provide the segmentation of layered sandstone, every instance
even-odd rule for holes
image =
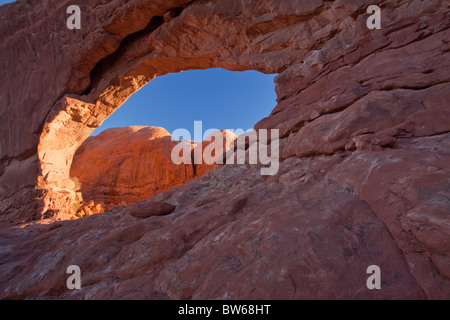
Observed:
[[[96,203],[103,203],[107,209],[115,206],[132,204],[146,199],[158,193],[183,184],[194,179],[193,165],[175,165],[171,160],[171,153],[175,144],[170,134],[163,128],[145,127],[125,127],[106,130],[97,136],[88,138],[78,150],[75,155],[71,169],[70,176],[78,179],[81,186],[79,190],[85,200],[92,200]]]
[[[77,190],[82,196],[81,200],[90,201],[100,204],[106,209],[110,209],[116,206],[125,206],[144,200],[162,192],[186,183],[219,166],[214,163],[210,164],[204,163],[203,153],[214,140],[211,135],[203,142],[190,142],[191,155],[188,155],[189,163],[175,164],[172,159],[173,148],[181,141],[173,141],[172,136],[164,128],[135,126],[109,129],[96,136],[88,138],[77,151],[74,157],[70,173],[71,179],[76,179],[79,183]],[[223,154],[230,149],[236,136],[231,132],[224,130],[220,135],[224,137],[222,144]],[[198,148],[203,163],[196,164],[192,159]]]
[[[5,80],[0,85],[0,183],[0,298],[131,298],[216,299],[280,298],[447,299],[450,295],[450,224],[449,211],[450,115],[446,105],[450,90],[450,25],[447,1],[379,1],[265,0],[193,1],[183,0],[79,1],[85,19],[81,31],[65,29],[65,9],[71,2],[60,0],[18,2],[0,7],[0,65]],[[279,173],[271,177],[260,176],[259,166],[226,165],[207,173],[200,178],[129,207],[73,221],[54,221],[72,216],[75,188],[69,174],[74,153],[88,136],[133,93],[155,77],[171,72],[214,67],[279,74],[276,80],[278,104],[270,116],[258,123],[255,128],[280,129],[281,163]],[[82,291],[68,291],[65,285],[66,267],[79,264],[84,274]],[[382,8],[382,30],[368,30],[366,8],[375,3]],[[382,271],[382,290],[367,290],[367,266],[378,265]]]

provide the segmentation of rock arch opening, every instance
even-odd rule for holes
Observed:
[[[237,134],[251,130],[258,121],[269,115],[276,104],[274,74],[264,74],[252,71],[242,72],[234,72],[221,69],[209,69],[188,71],[159,77],[131,96],[124,105],[108,118],[79,148],[74,157],[70,171],[70,179],[75,185],[76,196],[74,204],[77,218],[110,210],[116,206],[126,206],[149,198],[162,192],[186,183],[201,176],[219,165],[188,163],[175,164],[171,158],[172,149],[178,142],[170,135],[181,128],[185,128],[192,133],[192,149],[205,148],[208,142],[202,142],[212,132],[222,130],[224,134],[224,152],[229,149]],[[194,136],[200,123],[202,137]]]
[[[27,0],[0,7],[0,66],[3,76],[0,99],[0,224],[15,224],[21,227],[2,229],[1,273],[6,275],[0,287],[1,299],[40,298],[89,298],[246,299],[401,298],[440,299],[449,297],[448,213],[449,87],[449,45],[448,4],[444,1],[407,1],[197,0],[79,1],[85,19],[81,31],[67,30],[65,10],[68,0]],[[119,216],[103,215],[71,223],[55,223],[47,227],[34,222],[28,228],[22,223],[46,217],[70,219],[75,194],[68,174],[74,154],[84,140],[130,96],[155,77],[178,71],[218,67],[236,71],[253,70],[277,74],[278,105],[269,117],[258,123],[256,128],[279,128],[282,141],[282,164],[279,177],[255,181],[254,169],[225,167],[211,179],[201,179],[173,191],[169,199],[177,204],[177,219],[134,220],[128,210],[119,210]],[[84,269],[83,290],[65,291],[60,277],[66,273],[65,266],[75,264]],[[366,290],[366,271],[369,263],[382,267],[384,290]],[[367,29],[367,6],[379,4],[383,11],[382,30]],[[217,191],[212,202],[211,190]]]
[[[157,2],[150,4],[145,1],[130,1],[117,8],[113,2],[99,6],[82,5],[84,16],[83,27],[80,31],[58,30],[59,37],[48,39],[45,32],[40,42],[52,45],[31,47],[26,53],[29,61],[38,56],[42,58],[38,72],[29,67],[26,76],[11,68],[11,96],[23,98],[14,103],[8,98],[8,110],[14,109],[20,114],[32,117],[32,126],[20,129],[16,118],[10,116],[2,121],[12,122],[11,128],[2,134],[0,168],[4,167],[0,182],[9,190],[1,209],[6,213],[3,221],[27,221],[51,217],[66,219],[73,216],[74,186],[69,173],[75,151],[98,127],[134,93],[156,77],[187,70],[221,68],[232,71],[254,70],[267,74],[285,74],[277,78],[277,94],[279,102],[276,110],[266,119],[257,124],[257,128],[279,128],[281,136],[285,137],[298,128],[302,121],[294,119],[282,112],[300,90],[309,85],[300,78],[307,75],[313,78],[321,73],[326,61],[340,61],[340,50],[321,50],[329,48],[355,47],[351,33],[341,37],[331,37],[348,28],[349,23],[335,24],[342,20],[338,4],[320,1],[290,4],[257,2],[258,4],[235,1],[230,2],[210,1],[175,0]],[[33,32],[25,33],[14,41],[14,47],[29,41],[28,37],[39,31],[38,25],[29,26],[30,19],[16,22],[32,28]],[[65,16],[60,16],[61,10],[55,10],[41,25],[53,26],[57,22],[66,25]],[[4,65],[21,66],[20,55],[4,61]],[[349,17],[356,17],[361,8],[354,6]],[[16,161],[20,163],[20,170],[13,181],[9,177],[17,171]],[[32,12],[35,17],[42,17],[44,8]],[[29,199],[18,211],[15,203]],[[14,8],[22,10],[28,9],[19,1]],[[332,32],[327,29],[329,25],[339,25]],[[17,147],[16,141],[23,140],[24,144]],[[36,82],[40,84],[39,90],[34,90]],[[24,97],[23,92],[36,92]],[[53,59],[58,55],[65,59]]]

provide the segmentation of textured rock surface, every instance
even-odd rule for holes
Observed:
[[[150,127],[125,127],[106,130],[97,136],[88,138],[78,150],[75,155],[71,169],[70,176],[78,178],[81,185],[81,191],[84,200],[93,200],[97,203],[104,203],[107,209],[121,204],[128,205],[144,200],[156,194],[194,179],[193,165],[175,165],[171,160],[171,153],[175,144],[171,140],[171,136],[165,129]]]
[[[156,202],[152,203],[148,202],[140,205],[133,206],[123,211],[128,213],[132,216],[138,218],[147,218],[153,216],[161,216],[168,215],[173,212],[176,208],[175,206],[168,203],[160,202]]]
[[[200,176],[219,166],[226,163],[226,159],[224,155],[228,152],[233,152],[235,148],[234,144],[237,137],[233,132],[226,130],[220,130],[220,135],[218,131],[213,133],[207,137],[201,144],[196,146],[193,151],[195,158],[195,153],[201,150],[202,154],[201,155],[202,163],[194,166],[196,176]],[[216,147],[220,143],[220,148],[218,149],[223,152],[216,152]],[[220,136],[223,138],[220,140],[216,141]]]
[[[88,138],[77,151],[74,157],[70,173],[72,178],[77,178],[81,186],[79,191],[85,201],[92,200],[96,203],[101,203],[107,210],[120,205],[125,206],[141,201],[167,190],[184,184],[219,166],[215,164],[197,163],[175,165],[171,159],[172,149],[178,142],[172,142],[172,137],[165,129],[156,127],[137,127],[110,128],[97,136]],[[224,152],[228,151],[236,136],[232,133],[225,130],[220,134],[224,137],[222,144]],[[203,151],[212,143],[209,136],[203,143],[192,142],[191,158],[196,150]]]
[[[277,298],[448,299],[450,295],[450,116],[448,107],[450,64],[449,2],[445,1],[380,1],[262,0],[196,1],[181,0],[79,1],[85,19],[80,32],[65,29],[65,10],[70,1],[45,1],[29,0],[0,7],[0,65],[5,81],[0,82],[0,223],[0,298],[182,298]],[[282,160],[279,173],[272,177],[261,177],[258,166],[225,166],[212,170],[200,178],[135,205],[140,209],[163,202],[177,207],[171,214],[138,219],[129,214],[134,206],[73,221],[54,221],[73,216],[74,184],[68,177],[73,155],[89,134],[133,93],[153,78],[171,72],[212,67],[280,73],[276,79],[278,104],[270,116],[257,124],[256,128],[280,128]],[[83,269],[83,290],[74,292],[65,288],[66,268],[74,263]],[[368,30],[366,8],[374,3],[382,7],[382,30]],[[382,290],[369,291],[366,286],[368,265],[380,265],[382,272]]]

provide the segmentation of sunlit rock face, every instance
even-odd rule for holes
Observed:
[[[379,299],[447,299],[450,295],[450,229],[449,212],[450,114],[447,106],[450,74],[450,31],[446,1],[371,1],[229,0],[194,1],[182,0],[78,1],[84,18],[81,30],[66,29],[68,0],[30,1],[17,2],[0,7],[0,67],[3,79],[0,89],[0,298],[24,298],[275,299],[327,299],[342,298]],[[69,178],[73,156],[90,134],[134,92],[157,76],[178,71],[215,67],[276,73],[277,108],[255,128],[280,129],[280,168],[275,176],[261,176],[259,165],[224,165],[192,181],[131,206],[70,221],[75,214],[76,184]],[[83,290],[70,291],[66,286],[66,267],[77,264],[83,272]],[[368,30],[366,8],[375,4],[381,7],[382,29]],[[381,267],[381,290],[367,289],[367,268],[373,264]]]
[[[214,164],[207,164],[203,162],[203,152],[201,156],[201,163],[196,164],[192,159],[196,148],[204,149],[210,144],[212,139],[208,137],[205,142],[190,142],[188,161],[176,165],[172,159],[173,148],[181,141],[175,141],[165,129],[156,127],[124,127],[120,128],[109,129],[96,136],[88,138],[77,151],[74,157],[70,173],[71,178],[76,180],[79,186],[77,191],[81,193],[83,200],[102,204],[103,208],[110,209],[116,206],[125,206],[144,200],[162,192],[186,183],[219,166]],[[223,134],[224,138],[221,150],[225,152],[231,148],[231,144],[236,137],[233,133],[225,130]]]

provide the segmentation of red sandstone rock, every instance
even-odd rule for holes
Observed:
[[[150,127],[126,127],[106,130],[95,137],[89,138],[79,149],[76,154],[71,169],[71,176],[77,177],[81,184],[81,190],[84,199],[94,200],[95,203],[104,203],[108,209],[119,205],[123,202],[129,204],[144,200],[158,193],[183,184],[195,178],[192,165],[175,165],[171,160],[172,147],[177,143],[171,141],[171,136],[165,129]]]
[[[60,10],[66,2],[49,0],[44,5],[37,1],[20,1],[0,7],[0,67],[4,79],[0,91],[0,298],[61,299],[284,299],[448,299],[450,295],[449,260],[450,244],[449,201],[450,125],[448,107],[450,65],[448,7],[446,1],[328,1],[270,0],[243,1],[133,0],[122,2],[79,1],[88,19],[80,32],[67,30]],[[261,177],[258,166],[225,166],[133,206],[72,221],[76,196],[75,184],[68,176],[74,153],[86,138],[135,91],[159,74],[212,67],[279,73],[276,82],[278,105],[256,128],[280,128],[282,156],[279,173],[272,177]],[[127,212],[153,202],[167,202],[177,207],[173,214],[136,219]],[[65,285],[67,265],[78,264],[83,271],[83,291],[68,291]],[[382,30],[368,30],[366,8],[374,3],[382,6]],[[367,266],[378,265],[382,271],[382,290],[367,290]]]
[[[138,218],[147,218],[153,216],[164,216],[170,214],[177,208],[169,203],[159,202],[145,202],[130,208],[126,211],[132,216]]]
[[[442,173],[447,172],[449,134],[428,138],[401,139],[396,150],[373,152],[348,152],[327,157],[290,158],[282,162],[279,175],[267,178],[261,176],[257,167],[224,166],[178,188],[174,188],[146,201],[127,208],[118,208],[112,212],[94,216],[74,222],[64,222],[51,232],[38,224],[33,224],[24,229],[3,230],[2,241],[9,264],[0,265],[2,275],[15,274],[15,279],[1,284],[2,298],[35,298],[50,297],[49,290],[60,298],[82,298],[88,296],[92,299],[127,298],[218,299],[243,297],[259,299],[269,298],[288,299],[344,299],[351,298],[370,299],[445,298],[448,292],[447,280],[439,275],[446,274],[445,259],[449,237],[442,225],[446,223],[445,200],[442,196],[449,194]],[[146,219],[133,220],[127,213],[160,201],[177,205],[177,211],[167,216],[152,216]],[[83,271],[83,292],[68,291],[64,286],[64,265],[79,264]],[[382,290],[371,291],[366,288],[367,266],[380,265],[383,273]],[[69,243],[83,236],[84,242],[97,245],[63,246],[59,243],[61,233]],[[46,243],[58,257],[58,264],[51,263],[41,243]],[[116,279],[107,285],[109,291],[98,285],[105,279]],[[424,260],[429,250],[435,251],[433,260]],[[23,263],[24,269],[17,273],[13,268]],[[444,272],[433,271],[434,261]],[[420,234],[420,241],[410,239],[414,233]],[[33,259],[34,265],[24,264],[25,259]],[[404,233],[405,222],[412,233]],[[37,274],[47,275],[43,280]]]
[[[102,213],[104,212],[104,208],[103,208],[102,204],[96,204],[92,210],[93,214]]]
[[[169,133],[164,128],[148,127],[126,127],[106,130],[97,136],[88,138],[75,155],[71,169],[71,177],[79,182],[81,191],[84,199],[90,199],[92,203],[89,209],[93,209],[93,203],[103,203],[108,209],[117,206],[126,206],[146,199],[164,191],[181,185],[198,177],[219,166],[215,164],[174,164],[171,158],[173,147],[179,142],[173,142]],[[220,133],[223,137],[223,152],[228,151],[236,136],[227,130]],[[208,151],[208,147],[215,139],[208,137],[202,144],[192,143],[192,152],[196,152],[194,147],[197,144],[200,151]],[[216,155],[217,159],[222,155]]]
[[[194,167],[196,176],[201,176],[211,170],[220,166],[220,164],[225,164],[224,155],[233,148],[233,143],[237,137],[234,133],[227,130],[221,130],[220,133],[223,139],[217,143],[221,144],[222,153],[216,154],[215,146],[217,145],[215,138],[219,133],[215,132],[210,135],[202,142],[201,146],[202,147],[198,146],[193,149],[193,153],[198,152],[201,150],[202,154],[202,164],[196,164]],[[206,161],[211,162],[209,161],[215,162],[212,164],[206,163]]]

